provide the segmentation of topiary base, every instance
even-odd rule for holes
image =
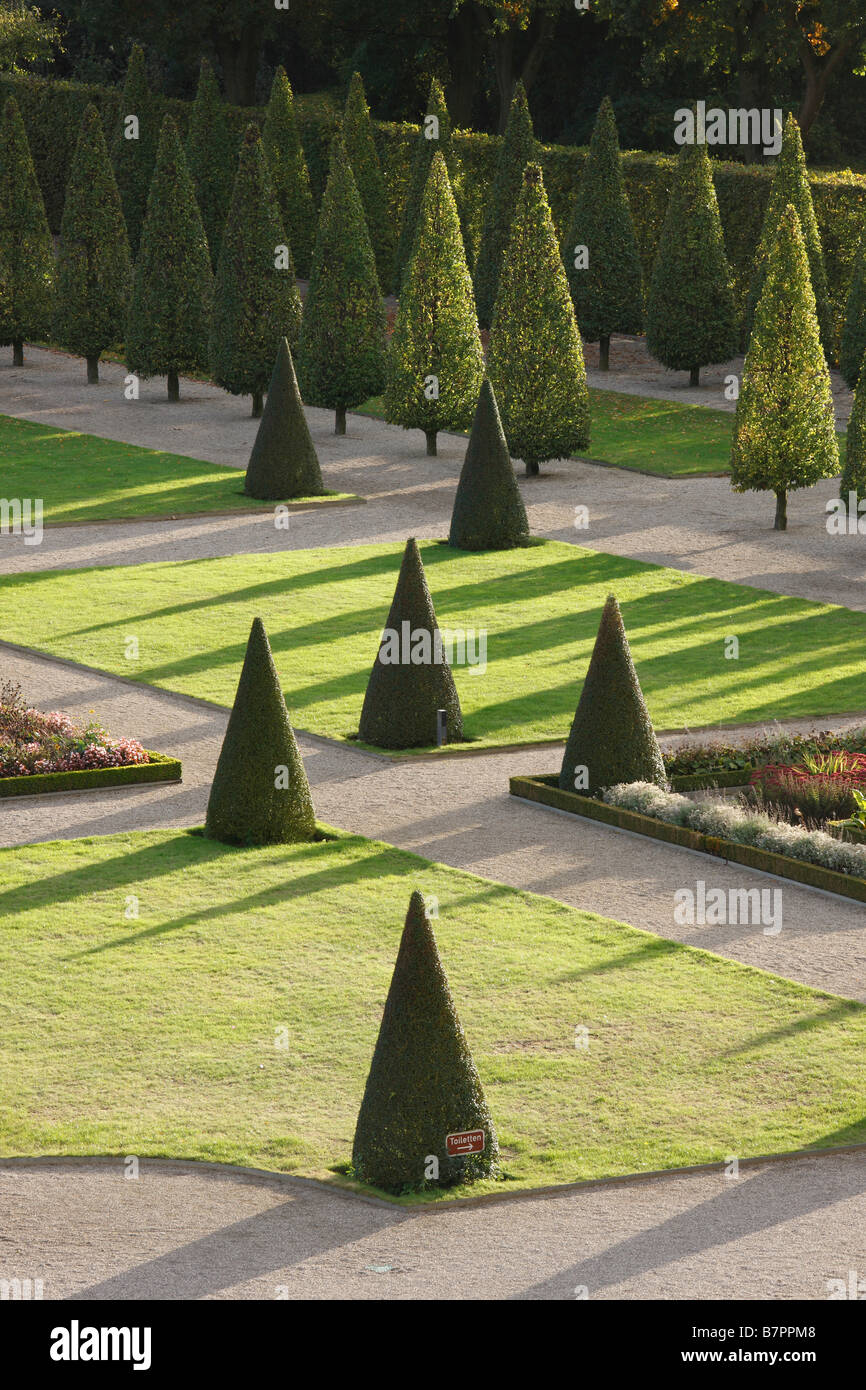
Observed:
[[[109,788],[152,783],[178,782],[182,780],[182,761],[147,750],[149,763],[114,767],[25,775],[0,778],[0,797],[37,795],[61,792],[77,792],[100,788]]]

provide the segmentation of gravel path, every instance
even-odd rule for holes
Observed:
[[[128,1299],[374,1299],[659,1300],[827,1299],[828,1282],[862,1270],[862,1233],[866,1224],[866,1154],[845,1154],[742,1167],[736,1180],[715,1171],[606,1185],[549,1197],[516,1199],[470,1208],[407,1213],[287,1179],[142,1160],[138,1180],[124,1179],[119,1161],[9,1165],[0,1169],[0,1204],[11,1218],[0,1242],[0,1278],[43,1279],[43,1298]]]

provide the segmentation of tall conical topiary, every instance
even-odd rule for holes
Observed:
[[[28,339],[48,337],[53,306],[54,264],[52,240],[22,118],[16,101],[10,96],[5,103],[0,129],[0,345],[12,344],[14,366],[23,365],[23,343]]]
[[[852,278],[847,299],[844,324],[842,334],[839,361],[841,373],[849,388],[854,390],[858,382],[866,346],[866,217],[864,223],[855,258]]]
[[[385,380],[386,318],[374,258],[360,197],[342,142],[338,138],[333,145],[330,173],[322,203],[311,277],[305,304],[297,371],[305,404],[335,410],[335,434],[346,434],[346,411],[381,393]]]
[[[757,306],[768,271],[771,253],[776,240],[781,218],[787,206],[793,205],[797,213],[806,250],[822,345],[829,360],[833,360],[833,328],[823,253],[808,177],[799,126],[794,116],[789,114],[786,121],[780,154],[775,169],[760,239],[757,247],[747,303],[745,327],[747,339],[752,330]]]
[[[599,343],[599,367],[608,370],[610,341],[612,333],[639,335],[643,329],[643,284],[641,264],[621,166],[617,128],[612,104],[606,95],[599,108],[570,226],[563,244],[563,255],[576,314],[584,339]]]
[[[866,497],[866,372],[862,369],[866,362],[864,358],[854,393],[854,400],[847,431],[845,456],[840,483],[840,497],[850,516],[860,519],[859,505]]]
[[[790,490],[810,486],[822,478],[835,476],[840,471],[831,380],[821,340],[806,250],[796,210],[790,204],[782,213],[750,339],[736,411],[730,469],[731,485],[735,491],[774,491],[777,503],[774,530],[787,529],[787,495]]]
[[[277,500],[318,495],[324,491],[319,461],[308,428],[298,387],[288,341],[284,337],[280,342],[263,412],[245,476],[245,493],[261,500]]]
[[[648,295],[646,326],[647,347],[651,355],[672,370],[689,370],[691,385],[699,385],[700,367],[729,360],[737,350],[739,341],[731,273],[727,258],[710,162],[705,144],[685,144],[681,150],[658,247]]]
[[[308,782],[286,707],[265,629],[259,617],[253,621],[237,692],[215,772],[207,808],[205,832],[209,837],[228,843],[251,845],[303,842],[315,838],[316,821]]]
[[[125,82],[121,96],[117,122],[111,148],[111,158],[123,208],[132,255],[137,256],[158,147],[156,109],[148,86],[143,51],[138,44],[132,48]]]
[[[262,132],[262,141],[283,225],[290,244],[297,274],[305,279],[310,276],[316,229],[316,214],[307,166],[296,121],[292,89],[284,69],[279,66],[274,77]]]
[[[214,300],[209,339],[209,359],[212,378],[232,394],[252,396],[252,417],[261,416],[263,395],[271,375],[275,352],[283,335],[296,348],[300,334],[302,310],[292,257],[272,187],[258,129],[250,125],[242,142],[229,215],[222,240],[214,290]]]
[[[618,784],[641,781],[666,786],[663,761],[633,662],[617,599],[612,593],[605,602],[593,651],[566,746],[559,778],[560,788],[596,797],[604,789]]]
[[[142,377],[166,375],[169,401],[179,400],[179,373],[201,370],[206,364],[208,323],[212,304],[213,286],[209,249],[182,146],[172,117],[165,116],[143,228],[126,328],[125,351],[128,369]]]
[[[229,128],[218,84],[208,60],[202,59],[196,97],[191,113],[185,151],[210,249],[212,266],[216,268],[225,224],[232,194],[233,173],[237,159],[237,140]]]
[[[438,430],[464,430],[471,423],[484,373],[482,345],[475,312],[472,284],[465,258],[458,216],[443,155],[437,152],[433,159],[421,209],[413,255],[405,274],[389,353],[384,412],[388,422],[425,431],[428,455],[435,455]]]
[[[489,381],[484,379],[453,506],[449,539],[450,546],[470,551],[514,548],[525,544],[530,534],[524,503],[517,484],[494,393]]]
[[[372,124],[361,75],[356,71],[351,78],[343,120],[342,133],[346,152],[363,206],[368,229],[375,256],[380,286],[388,288],[392,279],[395,246],[385,184],[375,143]]]
[[[507,249],[514,219],[523,184],[525,165],[538,160],[538,151],[524,86],[519,80],[514,91],[483,228],[477,261],[474,272],[474,286],[479,324],[485,328],[490,326],[496,300],[502,262]]]
[[[462,715],[456,689],[437,621],[416,540],[408,539],[392,603],[365,695],[359,729],[359,739],[375,746],[398,749],[433,745],[437,739],[437,711],[444,708],[447,717],[446,742],[457,742],[463,739]]]
[[[125,222],[99,114],[91,102],[86,108],[66,190],[57,263],[57,286],[53,336],[62,346],[86,359],[88,384],[98,384],[98,365],[101,352],[122,339],[124,322],[132,287],[132,264]]]
[[[498,1141],[477,1070],[456,1011],[422,894],[415,890],[412,894],[357,1123],[353,1147],[354,1178],[389,1192],[399,1192],[408,1188],[445,1187],[495,1175],[498,1169]],[[480,1133],[484,1147],[480,1153],[449,1154],[448,1136]]]
[[[524,459],[527,475],[537,475],[540,462],[587,450],[590,436],[589,401],[581,340],[539,165],[530,163],[524,173],[524,184],[502,268],[487,357],[487,370],[497,398],[505,432],[513,456]]]
[[[457,191],[455,184],[459,169],[456,153],[453,145],[451,123],[442,87],[437,79],[432,79],[426,110],[422,115],[413,161],[410,181],[395,258],[394,293],[400,295],[403,276],[412,256],[422,202],[428,182],[431,164],[436,153],[442,153],[457,202]]]

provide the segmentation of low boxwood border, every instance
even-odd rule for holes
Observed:
[[[685,792],[705,789],[738,787],[747,785],[750,777],[757,768],[749,766],[737,769],[723,769],[685,774],[673,774],[669,776],[671,789],[676,792]]]
[[[517,797],[683,847],[712,855],[722,859],[866,903],[866,880],[769,851],[745,845],[672,824],[560,788],[557,775],[514,776],[509,779],[509,792]]]
[[[0,778],[0,798],[57,792],[83,791],[98,788],[121,786],[133,784],[181,781],[182,767],[181,761],[147,749],[149,763],[123,766],[26,775]]]

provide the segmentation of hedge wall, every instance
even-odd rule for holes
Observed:
[[[4,74],[0,75],[0,98],[13,93],[21,106],[52,230],[59,231],[66,175],[70,165],[83,109],[89,99],[96,103],[110,138],[117,118],[120,94],[117,89]],[[811,171],[810,177],[827,266],[828,281],[838,335],[866,202],[866,176],[846,171]],[[769,190],[770,168],[713,160],[714,176],[726,241],[741,306],[744,302]],[[645,275],[649,278],[668,197],[675,160],[667,155],[630,151],[624,155],[624,169]],[[463,131],[454,137],[464,169],[460,196],[470,259],[475,260],[483,220],[485,199],[492,182],[501,137]],[[339,120],[338,104],[328,93],[296,97],[296,111],[315,195],[319,199],[325,183],[331,138]],[[373,123],[387,188],[391,221],[399,226],[410,176],[412,153],[419,127],[412,123]],[[541,155],[547,189],[557,229],[566,227],[587,147],[543,146]],[[227,107],[227,117],[239,136],[249,121],[263,122],[264,109]],[[184,135],[192,102],[156,97],[161,110],[173,113]]]

